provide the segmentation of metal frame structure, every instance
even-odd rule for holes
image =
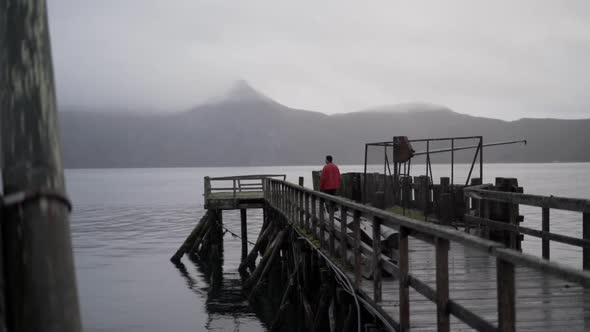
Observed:
[[[465,184],[467,186],[471,178],[474,168],[479,156],[479,176],[483,180],[483,147],[487,147],[520,143],[527,143],[527,140],[521,140],[483,144],[483,136],[468,136],[437,138],[430,138],[407,140],[408,143],[426,142],[426,151],[416,152],[412,153],[410,158],[403,162],[396,159],[396,149],[399,149],[402,136],[394,136],[392,141],[365,143],[364,173],[364,179],[367,178],[368,151],[370,147],[383,147],[384,151],[383,176],[385,187],[387,187],[387,176],[389,170],[389,176],[394,175],[393,187],[394,201],[397,200],[397,192],[398,180],[401,175],[409,176],[411,168],[411,161],[413,157],[425,155],[426,159],[425,165],[426,169],[426,174],[429,178],[432,186],[432,169],[430,156],[433,154],[451,152],[451,157],[450,181],[451,189],[454,184],[455,151],[472,149],[476,149],[474,153],[473,158]],[[443,149],[430,150],[430,142],[440,142],[442,141],[450,141],[451,147]],[[455,141],[465,141],[468,140],[478,140],[477,145],[472,145],[455,147]],[[393,159],[393,173],[392,175],[388,154],[388,148],[391,148]],[[367,181],[363,182],[363,203],[366,203],[367,191]],[[402,171],[402,163],[403,165],[403,174]]]

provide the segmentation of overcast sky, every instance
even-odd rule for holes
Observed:
[[[413,101],[422,101],[445,105],[461,113],[506,119],[533,117],[590,118],[590,1],[498,1],[347,1],[293,0],[289,1],[201,0],[48,0],[53,52],[60,105],[155,111],[178,111],[188,109],[227,90],[235,80],[243,79],[270,97],[288,106],[330,113],[350,112],[375,106]]]

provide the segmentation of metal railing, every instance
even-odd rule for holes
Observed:
[[[382,269],[392,273],[399,282],[399,322],[391,322],[402,330],[408,330],[410,321],[409,310],[410,301],[409,292],[410,287],[437,305],[437,324],[440,331],[450,331],[450,314],[475,329],[481,331],[514,331],[516,319],[515,302],[515,267],[526,267],[590,288],[590,272],[574,269],[508,248],[502,244],[488,240],[447,227],[430,223],[425,223],[379,209],[305,188],[288,182],[269,178],[264,180],[264,197],[271,207],[284,215],[290,222],[312,234],[319,239],[319,247],[326,250],[331,256],[346,260],[347,251],[353,251],[354,280],[357,287],[361,284],[361,267],[362,253],[373,260],[373,295],[368,299],[376,308],[382,300]],[[451,241],[485,253],[496,259],[497,291],[498,304],[497,309],[499,326],[494,325],[449,297],[449,267],[448,252]],[[436,255],[436,288],[432,287],[409,272],[409,256],[408,240],[409,236],[428,242],[434,246]],[[398,261],[396,265],[389,257],[382,254],[381,241],[372,241],[372,246],[367,245],[361,241],[360,224],[361,218],[372,221],[373,239],[379,239],[381,225],[399,230]],[[352,215],[353,236],[348,234],[349,223],[348,214]],[[335,223],[335,207],[340,210],[339,228]],[[336,250],[336,240],[340,250]],[[326,221],[325,215],[327,211],[328,217]]]
[[[478,200],[476,216],[465,215],[464,221],[475,225],[481,225],[494,229],[512,232],[512,239],[520,234],[524,234],[542,239],[542,258],[550,259],[550,241],[562,243],[583,248],[583,269],[590,269],[590,200],[584,199],[536,195],[488,190],[483,188],[491,186],[491,184],[479,186],[465,187],[463,196]],[[582,228],[581,237],[573,237],[550,232],[550,209],[570,211],[582,213]],[[541,230],[520,226],[516,220],[516,205],[540,207],[542,211]],[[491,201],[510,204],[510,223],[501,222],[490,219],[490,205]]]

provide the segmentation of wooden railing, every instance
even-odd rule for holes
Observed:
[[[204,196],[208,198],[209,194],[222,192],[231,193],[235,199],[237,193],[244,192],[263,191],[263,179],[272,178],[285,180],[287,175],[281,174],[259,174],[257,175],[229,176],[225,177],[204,177]],[[231,187],[229,184],[231,181]]]
[[[393,300],[382,298],[382,269],[389,271],[395,276],[399,283],[399,321],[393,322],[400,330],[408,330],[410,321],[409,310],[410,301],[409,286],[437,305],[437,322],[439,331],[450,331],[450,314],[475,329],[481,331],[515,331],[515,267],[527,267],[590,288],[590,273],[570,268],[507,248],[502,244],[477,237],[445,226],[422,222],[369,206],[308,189],[285,181],[273,179],[264,179],[264,197],[271,207],[283,215],[294,225],[312,234],[319,240],[319,246],[333,257],[345,261],[347,252],[350,248],[354,255],[353,266],[355,283],[358,287],[361,283],[361,254],[373,259],[373,296],[367,300],[377,307],[382,300]],[[494,325],[449,297],[449,267],[448,254],[451,241],[485,253],[496,258],[497,284],[497,308],[499,327]],[[409,256],[408,237],[418,238],[433,245],[436,253],[436,289],[409,272]],[[382,225],[399,230],[398,261],[396,265],[389,257],[382,254],[381,241],[373,241],[370,247],[361,241],[360,224],[361,219],[370,220],[372,224],[374,239],[378,239]],[[335,224],[335,208],[339,209],[340,217],[338,231]],[[352,216],[353,236],[348,235],[349,222],[348,216]],[[335,243],[340,244],[337,251]],[[326,203],[328,208],[326,221]]]
[[[542,239],[542,258],[550,259],[550,241],[562,243],[583,248],[583,269],[590,269],[590,200],[582,199],[535,195],[488,190],[482,186],[467,187],[463,190],[465,196],[479,201],[476,216],[464,215],[464,221],[476,225],[481,225],[493,229],[510,231],[512,240],[520,234],[524,234]],[[550,232],[550,209],[578,212],[582,213],[582,228],[581,237],[573,237]],[[542,211],[541,230],[520,226],[516,220],[517,216],[515,207],[519,205],[540,207]],[[510,223],[495,221],[490,219],[490,205],[492,201],[510,204]]]

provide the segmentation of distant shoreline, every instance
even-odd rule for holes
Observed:
[[[295,165],[249,165],[217,166],[133,166],[111,167],[68,167],[64,170],[91,170],[114,169],[179,169],[202,168],[250,168],[295,167],[316,167],[321,168],[323,165],[319,163],[317,164]],[[583,164],[590,164],[590,161],[585,161],[571,162],[566,162],[484,162],[484,166],[492,164],[497,165],[506,164],[506,165],[529,164]],[[337,164],[340,166],[364,166],[364,164]],[[450,165],[450,163],[431,163],[434,165]],[[455,163],[455,165],[470,165],[470,163]],[[424,165],[424,163],[414,163],[411,165]],[[373,163],[372,165],[378,165],[381,163]]]

